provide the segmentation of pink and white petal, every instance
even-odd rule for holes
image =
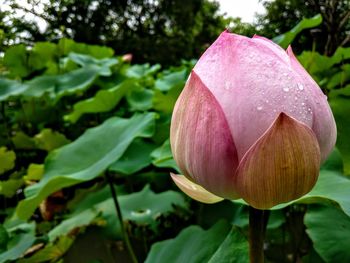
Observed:
[[[229,199],[234,199],[238,197],[234,189],[233,178],[238,165],[238,161],[236,149],[225,117],[220,106],[212,94],[202,82],[195,72],[192,72],[188,80],[184,89],[177,100],[174,110],[171,123],[170,138],[172,152],[175,160],[183,174],[191,180],[218,196]]]
[[[285,112],[294,118],[304,123],[311,128],[313,124],[313,115],[308,109],[308,103],[298,87],[298,74],[293,71],[287,53],[283,56],[280,49],[265,40],[257,37],[253,39],[224,32],[203,55],[193,69],[215,97],[222,109],[227,120],[240,161],[246,152],[269,127],[281,112]]]
[[[298,198],[310,191],[317,181],[320,165],[320,149],[316,138],[313,132],[310,128],[285,114],[281,113],[270,128],[266,132],[249,150],[240,163],[235,181],[238,191],[244,200],[252,206],[259,209],[268,209],[278,204],[288,202]]]
[[[171,173],[171,177],[172,179],[179,188],[187,195],[193,199],[200,202],[210,204],[219,202],[223,200],[223,198],[217,196],[211,193],[199,185],[194,183],[185,177],[186,176]]]
[[[321,152],[321,158],[322,162],[326,159],[334,147],[336,140],[337,135],[336,124],[331,110],[326,97],[320,88],[317,84],[299,62],[293,53],[292,49],[289,45],[287,52],[290,58],[293,69],[298,73],[302,84],[304,82],[304,89],[307,94],[306,96],[310,98],[310,109],[312,109],[313,114],[313,118],[312,129],[315,133],[319,143]]]

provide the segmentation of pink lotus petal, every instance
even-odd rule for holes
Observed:
[[[223,200],[223,198],[217,196],[209,192],[199,185],[194,183],[188,179],[184,176],[171,173],[171,177],[177,186],[186,194],[190,197],[200,202],[210,204],[219,202]]]
[[[260,139],[253,145],[242,159],[237,171],[236,182],[237,190],[244,200],[254,207],[260,209],[268,209],[278,204],[287,202],[296,199],[310,191],[317,181],[320,164],[320,151],[318,143],[314,133],[310,128],[285,114],[281,113],[272,125]]]
[[[302,122],[311,128],[314,122],[314,117],[311,109],[311,102],[301,88],[303,80],[292,67],[287,54],[281,54],[281,50],[269,42],[256,37],[252,39],[224,32],[204,54],[195,66],[194,70],[215,97],[224,113],[231,131],[239,159],[240,160],[247,151],[268,128],[281,112],[285,112],[292,117]]]
[[[252,39],[254,41],[257,43],[261,44],[270,49],[276,55],[288,65],[290,63],[287,55],[284,49],[283,49],[278,45],[272,41],[264,37],[256,35],[254,35]]]
[[[195,72],[192,73],[175,106],[172,118],[172,122],[170,136],[171,146],[175,161],[184,175],[214,194],[226,198],[231,199],[238,198],[234,190],[233,179],[235,171],[238,166],[237,154],[227,122],[220,106],[206,86],[202,82]]]
[[[313,114],[313,118],[312,129],[315,133],[320,146],[321,152],[321,160],[324,161],[327,157],[334,147],[336,140],[337,135],[336,124],[332,113],[327,101],[327,97],[323,94],[321,90],[317,84],[306,71],[299,62],[294,55],[291,47],[289,45],[287,52],[290,58],[292,67],[299,75],[300,79],[300,83],[303,83],[306,97],[309,98],[309,107]]]

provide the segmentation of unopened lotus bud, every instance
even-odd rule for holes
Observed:
[[[320,166],[332,150],[336,140],[336,125],[326,97],[316,83],[304,69],[295,57],[290,46],[286,51],[267,39],[257,36],[251,38],[224,32],[220,36],[206,51],[197,63],[176,103],[172,118],[170,139],[174,159],[185,176],[172,174],[173,181],[186,193],[198,201],[211,203],[226,199],[242,198],[254,208],[267,209],[273,206],[299,198],[311,190],[317,180]]]

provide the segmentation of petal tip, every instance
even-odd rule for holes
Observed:
[[[174,182],[184,193],[190,197],[195,200],[203,203],[210,204],[216,203],[221,201],[225,199],[223,198],[215,195],[211,193],[199,185],[194,183],[184,176],[172,173],[170,173],[171,177]]]

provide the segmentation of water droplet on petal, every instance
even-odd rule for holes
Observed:
[[[264,108],[262,106],[258,106],[257,109],[259,111],[260,111]]]
[[[304,88],[303,84],[299,83],[297,85],[299,90],[304,90]]]
[[[288,87],[284,87],[283,90],[284,92],[288,92],[289,90],[289,88]]]

